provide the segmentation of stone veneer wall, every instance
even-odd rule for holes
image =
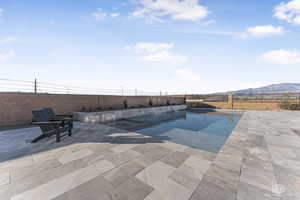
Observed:
[[[128,105],[129,108],[134,107],[138,107],[142,106],[145,107],[149,106],[150,99],[152,100],[153,106],[162,105],[166,105],[168,100],[170,104],[185,104],[184,98],[180,97],[158,96],[122,96],[100,95],[80,95],[58,94],[43,94],[21,93],[0,93],[0,126],[16,125],[21,124],[27,124],[31,122],[32,118],[32,110],[35,110],[47,107],[52,107],[57,114],[68,114],[72,112],[81,111],[83,107],[89,110],[89,109],[96,110],[97,108],[104,109],[119,109],[124,108],[123,100],[127,99]]]
[[[93,123],[97,123],[101,122],[101,123],[113,121],[120,119],[128,118],[133,117],[146,115],[151,114],[158,114],[162,113],[167,112],[182,110],[186,109],[188,107],[185,105],[177,105],[175,106],[166,106],[156,107],[140,108],[132,109],[114,110],[110,111],[92,112],[88,113],[84,112],[75,112],[74,114],[74,118],[82,122]]]

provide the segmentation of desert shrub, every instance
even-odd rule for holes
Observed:
[[[128,103],[127,99],[124,99],[123,104],[125,109],[129,108],[128,107]]]
[[[170,101],[168,99],[166,103],[169,107],[170,104]]]
[[[289,94],[285,94],[285,96],[284,94],[279,104],[279,106],[281,109],[290,110],[300,110],[300,104],[294,101]]]
[[[152,107],[153,105],[152,99],[150,99],[149,102],[149,106]]]

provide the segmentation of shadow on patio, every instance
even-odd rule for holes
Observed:
[[[31,139],[37,136],[42,133],[38,127],[18,129],[0,132],[0,165],[2,161],[3,162],[20,158],[25,156],[29,156],[35,154],[69,146],[74,144],[87,143],[100,143],[123,144],[135,144],[158,143],[162,143],[162,140],[168,140],[168,137],[152,137],[136,134],[136,133],[100,124],[86,124],[76,123],[74,128],[72,137],[66,136],[62,138],[61,142],[57,143],[54,136],[42,140],[36,143],[30,143]]]

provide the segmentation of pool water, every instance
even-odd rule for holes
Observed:
[[[136,132],[145,135],[164,140],[166,140],[211,152],[218,152],[222,147],[233,130],[236,126],[241,117],[242,113],[239,112],[229,111],[224,112],[208,110],[201,110],[192,110],[172,112],[156,115],[150,115],[120,120],[110,124],[112,126]]]

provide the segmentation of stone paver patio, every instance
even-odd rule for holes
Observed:
[[[246,111],[223,147],[217,154],[149,137],[99,124],[76,124],[73,136],[65,139],[60,143],[56,143],[54,138],[49,138],[36,144],[27,143],[33,137],[40,134],[39,128],[18,129],[0,132],[0,200],[77,200],[81,199],[88,200],[203,200],[293,200],[300,199],[300,112]]]

